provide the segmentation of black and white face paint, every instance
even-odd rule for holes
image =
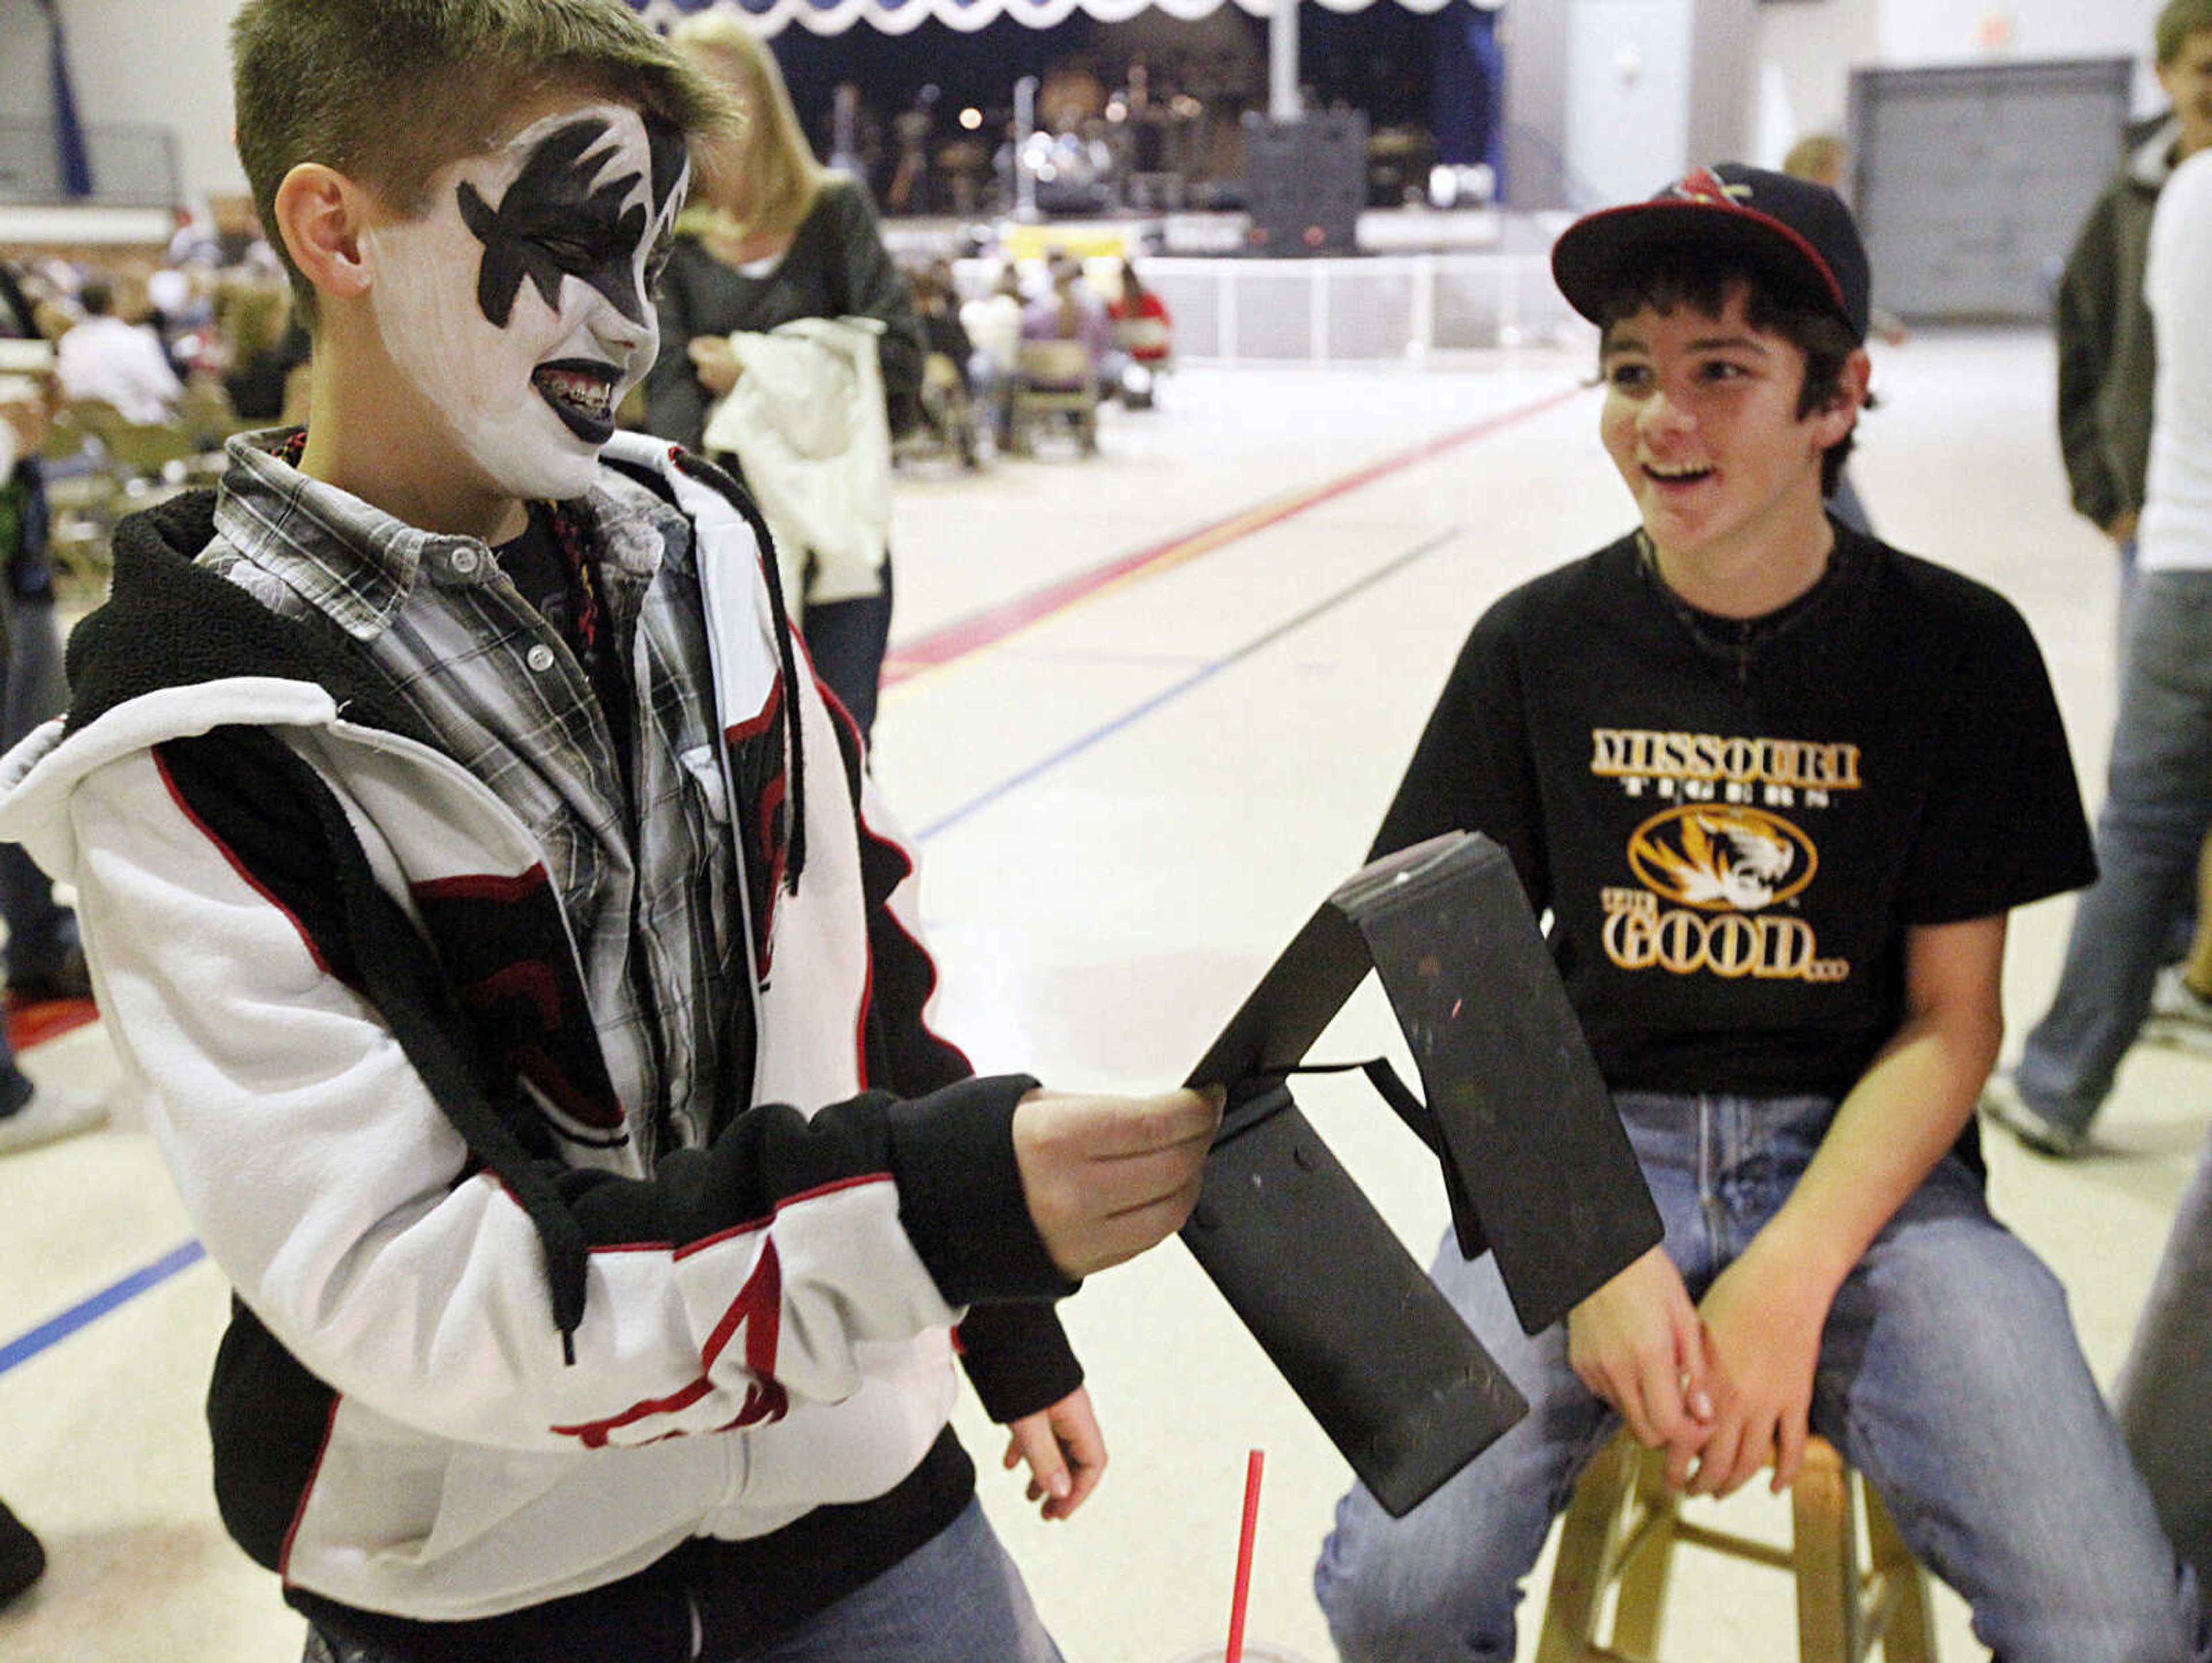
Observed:
[[[433,207],[419,219],[380,226],[368,233],[374,309],[389,356],[420,388],[453,440],[496,487],[520,500],[565,500],[586,490],[622,399],[652,363],[659,344],[651,288],[684,193],[687,167],[681,135],[623,105],[584,103],[532,124],[497,150],[451,165],[432,182]]]

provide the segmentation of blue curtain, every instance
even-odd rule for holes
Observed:
[[[1498,13],[1462,4],[1447,7],[1434,17],[1431,127],[1438,143],[1438,161],[1456,165],[1486,163],[1502,170],[1504,56],[1495,34]]]
[[[78,115],[68,66],[64,30],[57,0],[39,0],[49,19],[52,116],[58,173],[64,195],[80,198],[91,196],[94,186],[86,138]]]

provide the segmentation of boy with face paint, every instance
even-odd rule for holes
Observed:
[[[1059,1656],[974,1500],[974,1466],[947,1425],[959,1355],[1048,1518],[1066,1517],[1097,1484],[1104,1449],[1051,1302],[1177,1229],[1194,1200],[1218,1101],[1060,1096],[1023,1077],[980,1078],[930,1024],[934,971],[916,933],[913,861],[872,792],[856,737],[801,671],[757,514],[728,481],[673,447],[614,432],[613,412],[655,352],[650,282],[684,186],[686,137],[724,119],[718,95],[614,0],[247,0],[234,25],[239,146],[316,340],[308,427],[235,440],[221,492],[186,495],[118,528],[113,597],[72,641],[73,707],[0,763],[0,830],[75,883],[101,1007],[202,1241],[238,1292],[209,1399],[217,1497],[229,1530],[308,1616],[313,1660],[1054,1659]]]
[[[1972,1111],[2001,1037],[2000,974],[2008,908],[2087,882],[2093,867],[2069,749],[2038,648],[2015,610],[1982,586],[1850,529],[1826,510],[1868,391],[1869,262],[1847,209],[1824,186],[1724,163],[1569,227],[1552,255],[1561,292],[1601,332],[1601,440],[1637,507],[1637,530],[1498,600],[1474,627],[1376,838],[1377,856],[1456,827],[1487,833],[1513,858],[1667,1227],[1666,1240],[1536,1337],[1522,1332],[1490,1258],[1467,1262],[1448,1238],[1431,1273],[1531,1404],[1531,1413],[1417,1508],[1394,1520],[1360,1488],[1341,1502],[1315,1578],[1340,1653],[1350,1663],[1503,1663],[1515,1656],[1519,1590],[1583,1466],[1618,1427],[1665,1454],[1673,1486],[1727,1495],[1764,1470],[1787,1488],[1812,1431],[1834,1442],[1881,1494],[1909,1546],[1972,1605],[1977,1636],[2011,1663],[2171,1663],[2212,1657],[2199,1588],[2179,1563],[2087,1366],[2056,1281],[1989,1212]]]

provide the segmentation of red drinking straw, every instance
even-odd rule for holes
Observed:
[[[1241,1531],[1229,1631],[1224,1663],[1242,1663],[1243,1636],[1264,1453],[1256,1448],[1249,1452]]]

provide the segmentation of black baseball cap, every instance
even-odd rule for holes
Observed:
[[[1738,260],[1782,298],[1829,311],[1863,342],[1869,322],[1869,264],[1852,215],[1837,194],[1826,187],[1779,173],[1727,162],[1694,170],[1644,202],[1597,210],[1573,222],[1554,244],[1551,261],[1557,286],[1578,313],[1597,322],[1596,307],[1619,279],[1648,269],[1673,249],[1693,248]]]

